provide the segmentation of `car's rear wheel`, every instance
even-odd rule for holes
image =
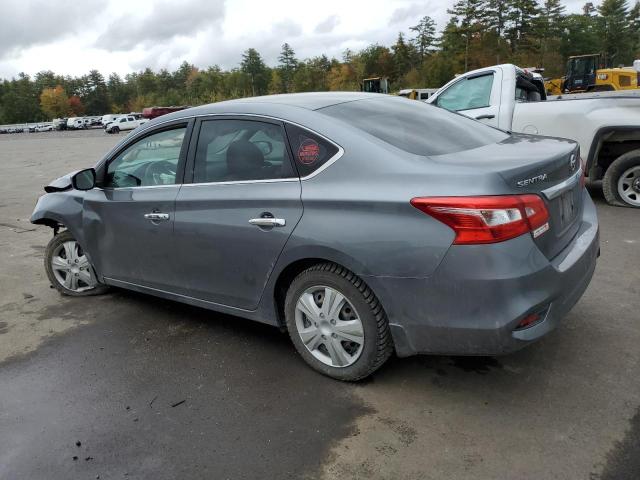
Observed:
[[[326,375],[339,380],[354,381],[367,377],[380,367],[391,355],[393,346],[386,315],[379,301],[364,281],[348,270],[334,263],[322,263],[309,268],[298,275],[291,284],[285,299],[285,316],[289,334],[298,352],[311,367]]]
[[[101,284],[97,281],[94,270],[80,245],[73,237],[70,232],[66,231],[53,237],[47,246],[45,254],[45,267],[47,275],[53,287],[63,294],[71,296],[83,296],[102,294],[109,288],[105,285]]]
[[[608,203],[615,205],[622,205],[632,207],[640,208],[640,150],[633,150],[622,155],[613,162],[606,171],[603,180],[603,193]]]

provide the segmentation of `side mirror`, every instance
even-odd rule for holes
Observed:
[[[73,188],[77,190],[85,191],[90,190],[94,188],[96,183],[96,173],[94,168],[88,168],[80,171],[73,175],[71,179]]]

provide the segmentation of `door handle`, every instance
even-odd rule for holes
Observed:
[[[495,115],[493,114],[483,114],[478,116],[477,116],[474,118],[478,120],[483,119],[491,119],[495,118]]]
[[[282,227],[286,225],[286,219],[267,217],[263,217],[261,218],[254,218],[249,220],[249,224],[261,227]]]
[[[170,215],[166,213],[153,212],[151,213],[144,214],[144,218],[149,220],[156,221],[162,221],[169,220],[170,216]]]

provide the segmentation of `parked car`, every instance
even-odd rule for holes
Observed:
[[[53,125],[51,124],[42,124],[44,125],[39,125],[35,127],[35,132],[40,132],[53,131],[54,129]]]
[[[376,94],[330,92],[283,95],[217,103],[167,115],[148,123],[122,140],[92,168],[68,174],[44,188],[30,221],[49,226],[57,233],[46,248],[45,268],[52,285],[65,295],[82,296],[103,292],[110,284],[286,328],[299,354],[316,370],[339,380],[363,379],[382,365],[394,350],[400,356],[423,354],[495,355],[515,351],[551,332],[583,294],[592,277],[599,252],[599,231],[595,207],[585,187],[576,142],[504,132],[421,102]]]
[[[106,114],[101,117],[101,125],[104,127],[108,124],[115,121],[116,120],[122,116],[124,115],[120,114]]]
[[[52,124],[53,122],[54,129],[59,131],[68,129],[67,128],[67,123],[68,119],[66,118],[54,118]]]
[[[70,117],[67,121],[67,129],[86,129],[87,127],[88,126],[83,117]]]
[[[107,124],[104,129],[106,133],[118,133],[122,131],[132,130],[145,123],[149,120],[145,119],[141,119],[139,120],[132,116],[125,116]]]
[[[511,64],[505,64],[472,71],[457,77],[444,86],[427,101],[433,104],[457,112],[504,130],[568,138],[577,141],[580,145],[582,157],[586,162],[587,177],[593,181],[602,180],[603,193],[609,204],[640,208],[640,94],[631,91],[587,93],[546,98],[544,83],[541,75],[527,72]]]

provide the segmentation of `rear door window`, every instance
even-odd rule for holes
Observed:
[[[339,152],[339,148],[334,144],[307,130],[292,124],[286,124],[286,129],[298,172],[301,177],[306,177],[321,167],[334,157]]]
[[[193,183],[209,183],[276,179],[296,177],[288,153],[284,131],[281,125],[253,120],[232,120],[219,119],[202,121],[195,157]]]

